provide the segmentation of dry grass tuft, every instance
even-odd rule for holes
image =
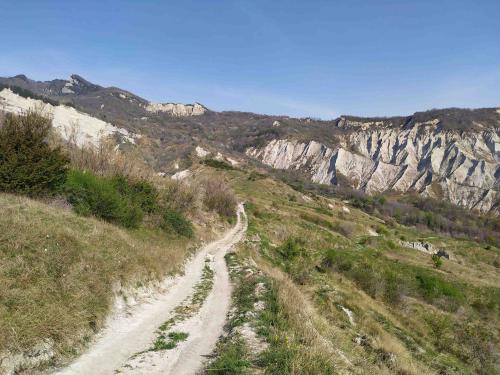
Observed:
[[[233,191],[225,182],[223,178],[219,177],[208,177],[202,183],[205,191],[204,198],[204,203],[208,209],[213,210],[220,214],[222,216],[228,218],[234,218],[236,214],[237,199]]]
[[[115,141],[110,137],[102,139],[98,145],[88,144],[82,147],[77,143],[76,130],[72,131],[67,142],[63,142],[54,138],[53,142],[59,142],[64,149],[70,160],[72,167],[84,171],[89,171],[100,176],[111,176],[120,175],[138,179],[150,179],[154,176],[154,172],[151,167],[147,165],[138,153],[137,149],[133,149],[126,152],[121,151]]]

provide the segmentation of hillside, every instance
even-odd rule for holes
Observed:
[[[406,117],[370,118],[345,116],[329,121],[290,118],[286,116],[270,116],[238,112],[214,112],[198,104],[192,105],[171,104],[157,105],[124,90],[95,85],[76,75],[67,80],[37,82],[22,76],[0,79],[0,84],[18,87],[63,103],[69,103],[78,109],[130,134],[141,138],[139,147],[144,157],[158,172],[175,173],[176,166],[187,167],[192,163],[190,156],[197,146],[209,148],[235,159],[247,160],[254,159],[274,168],[295,171],[306,175],[313,183],[333,185],[344,184],[372,195],[384,193],[416,193],[422,196],[446,200],[456,205],[480,212],[498,214],[499,206],[499,139],[500,111],[495,108],[470,110],[453,108],[419,112]],[[5,106],[11,105],[8,99]]]
[[[272,373],[323,374],[345,373],[366,374],[492,374],[498,370],[498,319],[499,297],[498,248],[482,245],[471,241],[451,239],[429,231],[400,225],[371,216],[342,201],[299,192],[269,177],[236,170],[218,171],[227,175],[240,197],[245,200],[249,219],[247,241],[227,259],[237,288],[233,300],[236,311],[228,326],[228,337],[220,342],[215,362],[209,368],[233,366],[244,374],[244,369],[260,369]],[[439,251],[446,255],[437,267],[432,255]]]
[[[217,374],[237,373],[306,374],[488,374],[497,372],[500,361],[498,347],[500,234],[498,218],[474,213],[417,195],[371,197],[350,188],[310,182],[306,173],[277,170],[206,140],[188,146],[195,148],[181,162],[172,178],[157,176],[141,158],[149,155],[145,135],[138,132],[132,140],[118,136],[121,129],[75,108],[49,103],[54,119],[34,111],[22,112],[45,98],[28,99],[8,89],[0,91],[7,112],[0,128],[0,189],[0,206],[3,214],[0,220],[0,282],[7,287],[0,290],[0,328],[5,333],[0,339],[0,371],[10,375],[22,373],[73,374],[102,373],[151,374],[207,372]],[[109,130],[108,136],[84,143],[59,136],[66,120],[62,113],[77,115],[86,133],[96,124]],[[191,117],[219,116],[209,113]]]
[[[11,195],[0,194],[0,205],[3,211],[0,220],[1,266],[0,275],[0,328],[3,333],[0,338],[0,370],[10,373],[9,369],[31,368],[39,364],[45,366],[54,359],[74,355],[80,351],[95,333],[101,329],[105,319],[112,310],[118,308],[120,300],[114,300],[119,295],[123,304],[152,292],[146,288],[159,287],[159,281],[169,274],[177,272],[195,244],[193,240],[165,236],[162,232],[148,229],[128,230],[94,219],[79,216],[66,207],[54,203],[47,204]]]

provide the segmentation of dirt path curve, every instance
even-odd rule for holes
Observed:
[[[169,281],[170,287],[163,293],[150,301],[137,307],[127,316],[118,316],[110,321],[109,325],[103,330],[89,350],[67,367],[53,373],[61,375],[112,375],[117,370],[123,374],[195,374],[202,366],[206,356],[212,352],[222,331],[230,303],[231,287],[224,256],[229,249],[243,238],[247,225],[246,214],[241,203],[238,207],[238,223],[220,239],[205,246],[186,265],[184,274]],[[196,315],[176,325],[174,329],[189,333],[187,340],[179,343],[177,347],[171,350],[155,352],[139,360],[131,357],[150,348],[157,335],[157,328],[172,316],[174,308],[179,305],[192,294],[193,288],[200,279],[207,256],[213,259],[214,281],[212,290]]]

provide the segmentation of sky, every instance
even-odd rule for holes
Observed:
[[[432,108],[455,107],[500,107],[500,0],[453,1],[425,0],[403,1],[359,1],[203,0],[163,1],[133,0],[100,1],[0,0],[0,76],[23,74],[38,81],[65,78],[74,73],[102,86],[117,86],[155,102],[199,102],[214,110],[236,110],[270,114],[329,119],[344,114],[367,116],[405,115]]]

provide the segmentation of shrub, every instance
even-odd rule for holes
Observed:
[[[223,179],[219,178],[210,178],[205,180],[204,185],[205,191],[204,202],[208,209],[216,211],[220,215],[227,218],[235,217],[236,213],[237,200],[234,193],[225,183]]]
[[[80,170],[89,171],[96,175],[103,176],[111,176],[120,175],[132,178],[141,179],[147,179],[152,177],[154,173],[152,169],[144,163],[143,159],[137,153],[131,152],[123,153],[117,146],[116,142],[109,138],[101,139],[98,145],[81,146],[78,142],[78,128],[71,128],[69,136],[69,140],[63,146],[70,159],[72,167]]]
[[[392,304],[396,304],[400,303],[402,299],[405,294],[405,289],[406,282],[395,272],[387,271],[384,276],[385,282],[384,294],[383,296],[385,301]]]
[[[173,180],[168,182],[168,184],[162,192],[161,196],[162,204],[176,211],[184,212],[189,211],[193,209],[197,206],[198,202],[199,192],[197,187],[192,184],[190,185],[184,182],[180,181],[175,181]]]
[[[213,168],[227,170],[232,170],[234,169],[229,163],[222,161],[214,159],[206,159],[202,161],[201,162],[201,163],[211,167]]]
[[[264,174],[260,173],[256,171],[252,171],[249,173],[248,180],[253,181],[262,180],[260,179],[265,179],[267,176]]]
[[[136,227],[141,223],[143,216],[143,211],[134,199],[120,192],[116,185],[116,181],[112,178],[99,177],[89,173],[85,173],[80,171],[73,170],[68,173],[68,179],[66,185],[66,192],[69,202],[73,205],[76,212],[83,215],[93,215],[102,219],[122,225],[126,227]]]
[[[111,181],[120,194],[127,197],[137,205],[145,212],[150,213],[154,212],[158,206],[158,191],[152,184],[145,180],[140,180],[136,182],[132,182],[125,177],[120,175],[112,177]]]
[[[436,254],[433,254],[432,257],[431,257],[434,264],[435,268],[440,268],[442,266],[443,262],[440,256]]]
[[[303,245],[304,245],[303,241],[297,238],[288,238],[278,249],[278,251],[282,257],[285,261],[289,261],[294,259],[304,253]]]
[[[184,217],[183,213],[169,209],[164,212],[163,217],[162,228],[168,231],[171,231],[179,235],[190,238],[193,237],[194,232],[193,227],[190,221]]]
[[[327,268],[333,269],[337,269],[339,271],[344,272],[348,271],[352,269],[353,265],[352,261],[344,254],[334,249],[329,249],[326,253],[324,258],[322,262],[322,265]]]
[[[383,283],[379,275],[375,269],[372,264],[363,262],[359,264],[349,273],[356,284],[356,285],[362,289],[369,295],[373,298],[375,298]]]
[[[0,129],[0,190],[9,192],[25,194],[32,196],[51,195],[61,190],[66,178],[68,159],[64,156],[59,148],[50,148],[48,141],[52,126],[51,120],[38,112],[30,111],[23,115],[7,115],[3,125]]]

